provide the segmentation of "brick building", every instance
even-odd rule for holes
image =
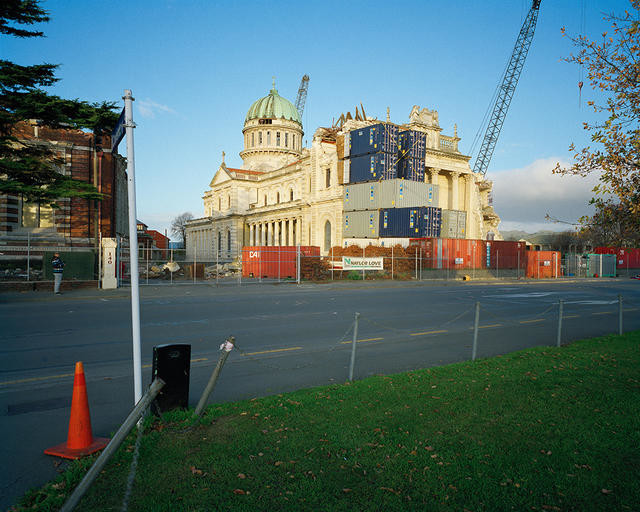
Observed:
[[[119,154],[111,155],[109,136],[103,136],[101,141],[96,141],[94,134],[74,129],[54,129],[39,125],[38,121],[31,120],[16,124],[13,134],[21,140],[50,147],[61,161],[60,172],[75,179],[94,185],[104,196],[102,202],[78,198],[65,198],[58,201],[59,208],[27,202],[20,197],[9,195],[0,195],[0,247],[7,248],[25,246],[28,239],[31,246],[54,246],[61,249],[76,248],[96,248],[99,242],[98,233],[103,237],[127,236],[128,232],[128,220],[126,164]]]

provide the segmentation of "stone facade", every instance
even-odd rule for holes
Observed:
[[[332,246],[344,245],[342,234],[343,201],[342,170],[337,141],[349,130],[381,122],[376,119],[346,121],[341,128],[320,128],[315,131],[310,148],[301,148],[303,132],[299,120],[281,118],[253,119],[248,115],[243,129],[244,149],[240,153],[244,163],[242,169],[227,167],[223,159],[203,196],[205,216],[187,224],[187,259],[195,258],[200,261],[226,261],[236,259],[244,246],[269,245],[317,245],[326,255]],[[427,132],[426,180],[439,186],[439,208],[467,211],[467,238],[482,239],[493,236],[500,238],[497,228],[499,218],[490,206],[491,182],[473,173],[469,165],[470,157],[459,153],[457,129],[452,137],[441,134],[437,112],[415,106],[410,115],[410,122],[400,127]]]

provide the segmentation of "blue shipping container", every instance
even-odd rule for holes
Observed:
[[[394,238],[399,238],[436,237],[440,237],[440,232],[441,212],[440,208],[430,207],[421,207],[419,208],[390,208],[380,210],[379,219],[379,237]]]
[[[399,151],[402,158],[415,158],[424,159],[426,156],[426,133],[410,130],[399,132]]]
[[[425,181],[425,159],[411,158],[403,158],[398,163],[398,177],[408,180],[423,182]]]
[[[363,128],[350,131],[349,144],[349,153],[351,157],[364,155],[379,152],[396,154],[398,150],[398,135],[399,131],[397,126],[390,124],[381,124],[383,123]]]
[[[349,183],[358,183],[370,181],[377,181],[381,180],[394,179],[398,177],[398,160],[396,154],[378,153],[376,154],[366,155],[352,158],[344,161],[345,165],[345,178],[348,174],[349,179]]]

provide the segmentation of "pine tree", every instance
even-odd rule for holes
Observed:
[[[55,128],[89,129],[98,135],[110,132],[118,117],[113,102],[91,103],[79,100],[68,100],[45,92],[44,88],[51,86],[59,80],[55,75],[57,65],[43,64],[24,66],[0,58],[0,193],[18,195],[26,201],[52,205],[60,198],[79,197],[89,199],[101,199],[101,195],[93,185],[64,176],[57,170],[61,163],[52,150],[45,145],[18,139],[14,134],[14,128],[18,122],[35,118],[41,125]],[[34,24],[50,21],[47,12],[39,6],[37,0],[1,0],[0,5],[0,37],[12,36],[22,38],[43,37],[43,32],[25,28]]]

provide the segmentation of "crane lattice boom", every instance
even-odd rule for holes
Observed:
[[[474,165],[474,172],[485,174],[491,159],[505,118],[529,50],[534,34],[541,0],[533,0],[532,5],[521,28],[508,65],[501,83],[491,117],[487,126],[480,150]]]
[[[306,73],[302,78],[298,91],[297,97],[296,101],[295,106],[299,114],[301,121],[302,118],[306,101],[308,87],[309,81],[309,77]]]

